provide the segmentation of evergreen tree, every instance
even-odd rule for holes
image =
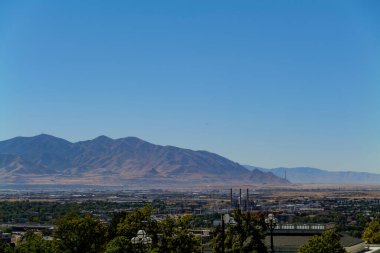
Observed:
[[[221,253],[223,245],[225,252],[233,252],[250,253],[255,252],[262,253],[266,253],[267,251],[265,244],[263,242],[266,232],[266,228],[265,220],[263,215],[254,213],[246,212],[242,212],[238,209],[234,210],[232,215],[236,223],[234,224],[226,224],[224,239],[223,242],[222,229],[218,227],[215,231],[214,236],[212,243],[213,253]]]

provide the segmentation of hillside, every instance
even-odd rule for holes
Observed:
[[[216,154],[205,151],[196,151],[170,146],[155,145],[134,137],[114,139],[104,136],[100,136],[95,139],[73,143],[50,135],[44,134],[32,137],[18,137],[0,142],[0,177],[3,182],[16,183],[32,183],[94,184],[109,185],[122,184],[132,180],[146,183],[159,181],[164,182],[194,182],[198,183],[223,182],[269,183],[279,184],[288,182],[273,175],[259,171],[251,172],[241,165]]]

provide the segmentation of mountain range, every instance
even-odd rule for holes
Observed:
[[[301,167],[289,168],[281,167],[269,169],[246,165],[245,167],[250,170],[259,170],[263,172],[270,172],[279,177],[284,178],[288,180],[293,183],[297,183],[306,184],[310,183],[321,184],[380,184],[380,174],[364,172],[342,171],[331,171],[314,168],[306,167]]]
[[[73,143],[50,135],[42,134],[34,137],[18,137],[0,142],[0,179],[2,183],[33,184],[73,184],[108,185],[143,184],[151,186],[155,184],[207,184],[218,183],[222,184],[237,183],[251,184],[255,183],[278,184],[288,184],[288,181],[276,176],[272,173],[259,170],[250,170],[239,164],[216,154],[205,151],[196,151],[170,146],[155,145],[134,137],[114,139],[104,136],[100,136],[92,140],[82,141]]]

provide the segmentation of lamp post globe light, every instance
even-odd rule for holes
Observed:
[[[278,222],[274,215],[271,212],[271,215],[270,213],[266,219],[265,218],[265,223],[266,223],[269,229],[270,233],[270,252],[273,253],[274,253],[273,236],[273,232],[276,227]]]
[[[142,251],[143,251],[144,248],[152,243],[152,239],[151,238],[147,236],[146,232],[144,230],[140,230],[137,232],[137,236],[132,238],[131,241],[131,242],[134,246],[138,246],[139,250]]]

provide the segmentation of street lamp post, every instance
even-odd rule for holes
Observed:
[[[146,232],[144,230],[140,230],[137,232],[137,236],[132,238],[131,241],[133,245],[138,245],[138,246],[140,250],[144,247],[152,243],[152,239],[151,238],[147,236]]]
[[[276,252],[274,251],[273,238],[273,232],[277,224],[277,220],[274,216],[273,214],[269,214],[267,218],[266,217],[265,222],[268,226],[270,233],[270,252],[272,253]]]

